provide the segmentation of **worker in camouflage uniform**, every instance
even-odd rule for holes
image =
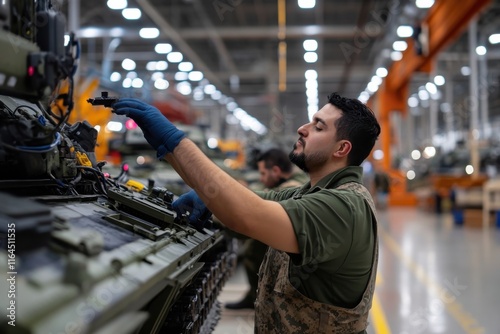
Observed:
[[[190,210],[189,221],[196,225],[209,209],[229,228],[270,246],[259,271],[259,284],[255,306],[255,333],[365,333],[374,290],[378,255],[377,225],[372,197],[362,184],[362,161],[369,155],[380,133],[380,127],[372,111],[359,101],[331,94],[326,105],[314,115],[311,121],[298,129],[299,137],[290,155],[292,162],[309,174],[309,181],[301,187],[275,191],[255,193],[240,184],[206,157],[201,150],[155,108],[136,99],[122,99],[114,104],[114,112],[132,117],[142,129],[147,140],[157,151],[158,158],[165,158],[193,189],[174,201],[174,209],[180,213]]]
[[[287,153],[280,149],[276,148],[272,148],[261,154],[257,159],[257,165],[260,176],[260,182],[266,187],[265,191],[273,190],[277,191],[288,188],[300,186],[308,181],[307,176],[304,172],[294,169]],[[258,271],[268,247],[267,245],[255,239],[247,238],[244,242],[243,246],[242,263],[244,266],[250,288],[246,294],[240,301],[228,303],[224,306],[229,309],[233,309],[254,308],[255,301],[258,282]]]

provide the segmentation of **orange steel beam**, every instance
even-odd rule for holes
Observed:
[[[394,111],[406,113],[409,93],[409,82],[414,72],[418,71],[430,73],[436,57],[443,49],[457,38],[469,24],[470,20],[487,6],[492,0],[463,0],[459,2],[452,0],[437,0],[422,23],[428,31],[428,52],[424,55],[417,55],[413,41],[409,39],[408,48],[404,53],[402,60],[394,63],[378,92],[375,103],[378,108],[378,115],[381,126],[381,146],[384,153],[382,161],[382,166],[386,171],[396,173],[397,171],[391,167],[391,147],[393,138],[390,117],[390,113]],[[416,195],[406,192],[406,177],[400,174],[394,174],[393,179],[399,179],[398,187],[394,186],[388,202],[393,205],[416,205]]]
[[[381,128],[381,147],[384,154],[382,161],[382,167],[386,170],[391,170],[391,145],[394,138],[390,118],[390,111],[399,111],[404,112],[406,109],[409,92],[409,83],[408,81],[397,91],[388,91],[386,83],[380,87],[377,95],[378,99],[379,113],[378,117]]]
[[[379,96],[377,105],[382,128],[381,137],[381,144],[384,154],[382,165],[386,170],[391,169],[391,127],[389,116],[392,111],[406,113],[407,108],[408,90],[410,79],[415,71],[430,72],[436,57],[443,49],[457,38],[469,24],[470,20],[487,6],[492,0],[463,0],[459,2],[452,0],[437,0],[422,23],[428,28],[428,55],[418,55],[415,50],[413,40],[409,40],[408,47],[400,61],[394,62],[377,95]]]
[[[409,47],[404,51],[402,60],[393,64],[386,79],[387,86],[390,91],[396,91],[408,81],[413,73],[420,70],[435,58],[437,54],[458,37],[468,25],[471,19],[491,2],[491,0],[437,0],[433,7],[429,11],[427,16],[422,23],[428,27],[429,35],[429,53],[423,57],[416,54],[413,43],[409,43]]]
[[[279,43],[278,48],[278,52],[279,56],[278,61],[279,79],[278,86],[279,92],[285,92],[287,88],[287,55],[286,32],[286,0],[278,0],[278,28],[279,26],[278,35]]]

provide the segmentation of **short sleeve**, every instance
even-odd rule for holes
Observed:
[[[345,192],[326,189],[321,190],[313,193],[306,194],[299,198],[293,198],[281,201],[279,201],[287,213],[292,223],[299,246],[299,255],[291,255],[293,263],[298,266],[308,265],[322,263],[328,261],[338,262],[339,268],[347,255],[351,246],[353,238],[353,224],[356,213],[355,207],[352,196]]]
[[[255,191],[256,194],[263,199],[268,200],[276,201],[280,201],[291,197],[296,193],[299,188],[300,190],[299,186],[294,188],[289,188],[278,191],[271,190],[269,191]]]

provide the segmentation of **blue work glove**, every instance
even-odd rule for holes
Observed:
[[[185,136],[184,132],[178,129],[156,108],[140,100],[132,98],[124,98],[113,104],[113,110],[116,114],[125,115],[133,119],[142,130],[145,138],[148,142],[157,152],[157,157],[161,160],[167,153],[171,153],[179,143]]]
[[[208,209],[203,202],[199,197],[194,190],[191,190],[186,193],[182,195],[172,203],[173,208],[178,215],[186,214],[188,210],[190,213],[188,219],[190,224],[197,228],[202,228],[205,224],[210,218],[212,214]]]

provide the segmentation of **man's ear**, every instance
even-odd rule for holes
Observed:
[[[276,165],[271,168],[272,172],[276,175],[281,175],[281,168]]]
[[[346,140],[343,140],[339,142],[339,144],[338,149],[334,152],[334,156],[339,158],[346,157],[350,152],[352,148],[352,146],[351,142]]]

